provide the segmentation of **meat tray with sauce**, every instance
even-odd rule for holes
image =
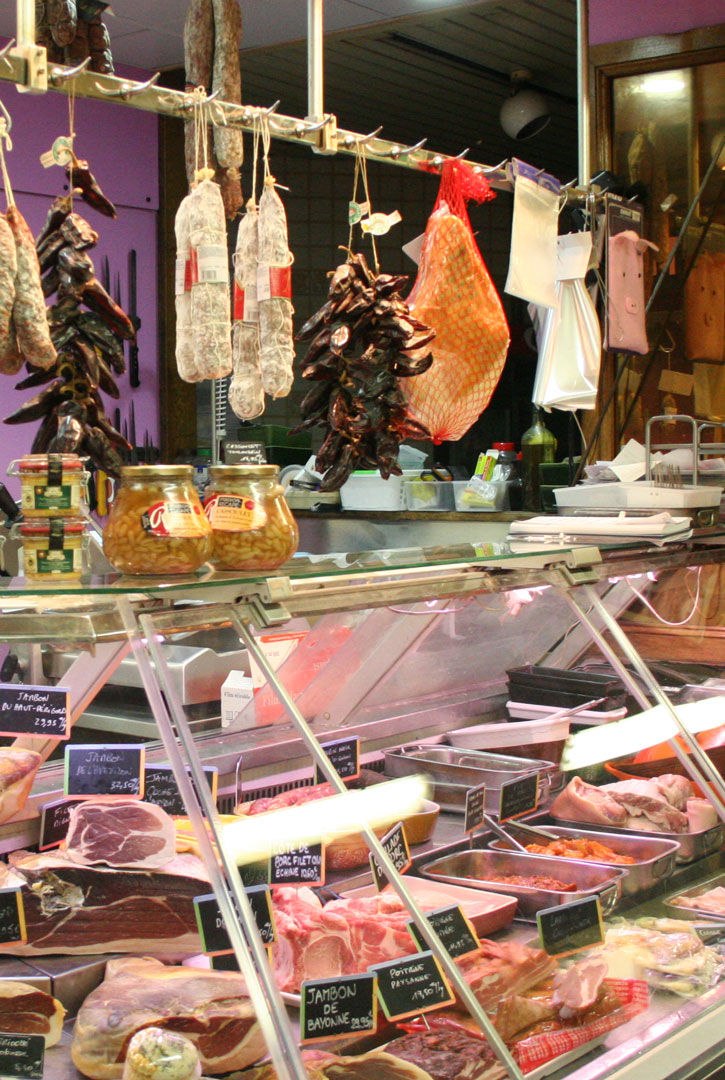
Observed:
[[[458,885],[472,886],[495,892],[502,892],[518,898],[516,918],[534,922],[537,911],[596,894],[600,897],[603,915],[611,914],[622,894],[622,882],[628,870],[591,863],[579,863],[569,860],[553,861],[551,857],[496,850],[465,850],[427,863],[418,871],[425,877]],[[530,878],[539,877],[554,879],[562,884],[563,888],[544,888],[536,884],[514,884],[495,879],[513,875]]]
[[[563,839],[578,838],[594,841],[607,847],[615,854],[634,860],[631,864],[624,865],[604,858],[589,858],[580,860],[549,854],[538,853],[538,857],[547,859],[557,866],[564,862],[575,861],[593,865],[620,866],[627,871],[622,881],[622,893],[631,896],[647,890],[671,875],[675,868],[679,845],[677,840],[654,836],[627,835],[623,833],[578,829],[547,825],[545,831]],[[531,836],[516,835],[516,823],[512,822],[506,826],[525,847],[531,840]],[[489,844],[491,850],[507,850],[502,840],[494,840]],[[556,877],[559,871],[552,869],[551,873]]]

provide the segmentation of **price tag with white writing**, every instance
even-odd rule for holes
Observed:
[[[537,808],[539,795],[539,777],[537,773],[533,773],[501,783],[500,798],[499,821],[504,822],[524,815],[533,811]]]
[[[585,898],[538,911],[536,917],[542,948],[551,956],[567,956],[604,941],[604,932],[600,900],[598,896]]]
[[[321,748],[327,755],[338,774],[343,779],[356,779],[360,774],[360,740],[358,736],[336,740],[321,744]],[[315,783],[323,783],[326,779],[317,766],[315,776]]]
[[[486,788],[485,784],[480,784],[467,790],[466,794],[464,828],[465,833],[471,833],[482,826],[485,812],[485,800]]]
[[[430,951],[371,966],[368,970],[378,976],[378,994],[386,1016],[391,1021],[413,1016],[454,1003],[455,997],[436,957]]]
[[[317,1042],[367,1032],[375,1032],[377,1025],[377,982],[374,974],[357,974],[335,978],[304,981],[301,986],[300,1025],[302,1043]]]
[[[472,954],[480,948],[480,943],[474,928],[459,906],[453,905],[425,913],[428,920],[451,957],[458,958]],[[407,924],[408,929],[420,949],[425,950],[427,945],[420,930],[414,921],[410,920]]]
[[[33,736],[41,736],[46,738],[65,739],[70,738],[70,691],[63,687],[55,687],[12,684],[0,684],[0,735]]]
[[[32,1035],[8,1033],[0,1033],[0,1076],[5,1080],[14,1080],[14,1078],[23,1078],[23,1080],[43,1080],[44,1072],[44,1062],[45,1040],[42,1035]]]
[[[57,846],[65,839],[68,829],[71,808],[77,803],[73,800],[62,799],[44,804],[41,809],[41,815],[39,845],[39,850],[45,850]]]
[[[403,822],[399,822],[381,839],[381,844],[398,872],[402,874],[411,866],[412,860]],[[379,892],[386,886],[388,880],[382,867],[373,854],[369,858],[374,881]]]
[[[270,861],[269,884],[274,885],[307,886],[323,885],[325,880],[325,870],[324,847],[322,843],[301,845],[295,848],[283,848],[273,852]]]
[[[64,793],[69,798],[87,798],[91,796],[123,796],[142,799],[144,794],[145,745],[141,744],[78,744],[65,746]]]
[[[20,888],[9,888],[0,890],[0,945],[18,944],[27,942],[27,936],[22,892]]]

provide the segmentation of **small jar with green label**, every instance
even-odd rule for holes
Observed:
[[[76,517],[83,512],[82,501],[86,497],[87,474],[84,469],[82,460],[76,454],[30,454],[12,463],[8,470],[9,474],[21,476],[21,510],[26,518]]]
[[[23,522],[18,526],[23,545],[23,560],[25,576],[29,579],[45,581],[80,579],[84,568],[84,554],[87,542],[85,521],[77,518],[59,518],[44,519],[31,519]]]

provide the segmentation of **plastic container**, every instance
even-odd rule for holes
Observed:
[[[210,466],[210,482],[205,494],[204,509],[213,531],[213,550],[209,561],[219,570],[273,570],[285,562],[297,551],[299,539],[298,527],[284,497],[284,490],[279,481],[279,468],[274,465],[255,465]]]
[[[448,733],[447,740],[452,747],[471,750],[491,750],[508,756],[544,759],[558,764],[561,759],[564,743],[568,737],[570,728],[570,718],[564,718],[552,721],[547,718],[520,723],[504,722],[484,724],[458,729]]]
[[[561,706],[545,705],[510,700],[505,704],[511,719],[535,721],[549,717],[552,713],[561,711]],[[571,719],[571,723],[577,726],[593,726],[624,718],[628,714],[625,707],[605,712],[598,709],[586,710],[578,713]]]
[[[204,512],[193,482],[194,468],[190,465],[145,465],[124,467],[121,471],[121,481],[111,507],[104,533],[104,549],[109,562],[120,572],[131,574],[163,576],[193,572],[206,562],[212,552],[212,529]]]
[[[403,493],[405,509],[415,511],[452,511],[454,507],[454,495],[452,481],[447,481],[414,479],[403,481]]]
[[[344,510],[365,510],[398,511],[404,507],[403,496],[403,479],[411,479],[419,475],[417,470],[404,471],[402,476],[392,476],[385,481],[377,470],[354,471],[340,489],[341,503]]]
[[[84,569],[84,553],[86,546],[86,523],[83,519],[57,517],[50,519],[28,519],[17,526],[22,541],[24,573],[27,579],[42,581],[79,579]]]
[[[26,518],[74,517],[80,515],[86,492],[87,474],[84,469],[82,460],[76,454],[31,454],[11,463],[7,473],[21,477],[21,510]]]
[[[507,508],[507,483],[494,481],[483,482],[486,490],[483,500],[477,499],[466,492],[469,487],[469,481],[452,481],[450,487],[452,485],[456,512],[501,512]]]

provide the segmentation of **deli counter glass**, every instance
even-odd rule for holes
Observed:
[[[18,890],[24,902],[24,934],[3,946],[6,978],[29,981],[53,994],[68,1010],[61,1040],[45,1052],[46,1077],[122,1076],[128,1037],[144,1023],[121,1010],[122,1049],[93,1018],[118,972],[109,957],[153,957],[191,972],[242,972],[249,997],[244,1038],[222,1052],[207,1027],[203,1075],[238,1074],[270,1057],[250,1078],[385,1075],[518,1077],[709,1076],[725,1064],[720,1038],[725,1010],[725,790],[722,742],[725,690],[724,532],[709,530],[667,547],[492,543],[295,558],[275,575],[205,574],[163,581],[100,574],[60,588],[0,579],[4,686],[65,691],[70,725],[63,734],[4,730],[4,746],[43,758],[23,806],[0,824],[7,890]],[[118,855],[134,828],[111,832],[118,796],[157,807],[143,827],[157,838],[173,821],[173,850],[168,864]],[[184,1018],[162,1009],[156,1021],[173,1030],[197,1030]],[[145,986],[159,973],[138,969]]]

